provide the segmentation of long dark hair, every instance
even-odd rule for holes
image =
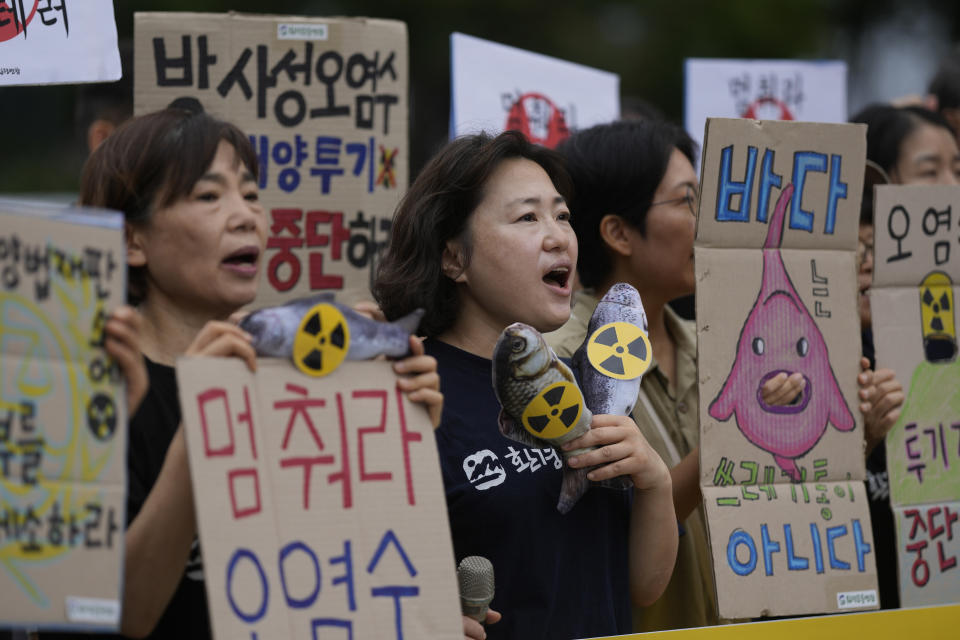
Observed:
[[[493,137],[485,133],[461,137],[445,145],[427,164],[412,185],[396,210],[390,241],[380,265],[372,292],[387,318],[396,319],[418,308],[424,308],[426,312],[420,326],[420,333],[427,336],[436,336],[452,326],[460,311],[456,285],[443,271],[442,256],[449,240],[460,239],[465,251],[464,259],[468,264],[470,257],[469,218],[484,197],[484,188],[489,177],[503,160],[511,158],[526,158],[540,165],[548,175],[557,191],[569,201],[571,194],[570,181],[556,152],[532,144],[519,132],[509,131]]]
[[[693,164],[696,145],[684,130],[668,122],[656,120],[627,120],[595,126],[575,134],[559,147],[574,186],[575,196],[569,203],[572,214],[572,225],[577,235],[579,247],[578,273],[583,286],[597,287],[612,269],[611,256],[600,233],[600,222],[606,214],[616,214],[644,234],[646,217],[656,191],[665,174],[673,150],[677,149]]]
[[[890,170],[896,166],[903,141],[915,130],[923,124],[944,128],[952,137],[953,133],[947,121],[939,114],[923,107],[914,105],[898,107],[887,104],[875,104],[867,107],[851,118],[851,122],[867,124],[867,159],[875,163],[889,176]]]
[[[195,184],[212,163],[221,139],[233,146],[239,159],[256,177],[258,172],[256,154],[246,135],[234,125],[217,119],[205,113],[198,106],[191,108],[172,107],[129,120],[120,127],[88,158],[83,170],[80,189],[80,204],[113,209],[123,213],[128,224],[138,226],[147,224],[153,211],[169,206],[189,194]],[[128,277],[128,297],[133,304],[139,303],[146,295],[146,267],[130,267]]]

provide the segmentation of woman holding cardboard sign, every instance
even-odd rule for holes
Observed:
[[[640,293],[649,319],[649,335],[655,362],[643,379],[634,417],[642,432],[671,467],[675,510],[684,527],[676,568],[664,596],[653,605],[634,611],[635,631],[649,631],[714,624],[719,621],[715,603],[716,597],[700,489],[697,356],[695,328],[666,305],[673,299],[695,292],[693,250],[698,202],[698,180],[694,169],[695,145],[686,132],[664,121],[644,120],[604,124],[577,133],[560,147],[575,186],[574,225],[585,258],[577,265],[583,283],[589,290],[577,294],[570,323],[547,338],[561,355],[572,352],[583,339],[597,301],[614,282],[630,282]],[[761,389],[766,404],[787,405],[804,389],[803,375],[783,373],[768,380]],[[874,391],[872,372],[862,372],[858,380],[861,387],[861,409],[868,425],[879,400]]]
[[[577,247],[564,194],[569,194],[567,177],[555,152],[532,145],[516,131],[492,138],[486,135],[466,136],[447,145],[421,172],[396,212],[391,240],[373,291],[388,318],[401,317],[417,306],[428,309],[420,329],[427,335],[426,350],[438,359],[446,402],[437,438],[456,558],[477,555],[491,560],[496,580],[492,606],[503,618],[485,630],[478,622],[464,616],[464,634],[471,638],[569,638],[626,633],[630,627],[630,601],[643,605],[657,599],[672,571],[677,537],[669,473],[628,416],[594,415],[591,431],[567,446],[598,448],[568,460],[573,469],[601,465],[587,476],[591,481],[625,475],[632,481],[632,492],[591,488],[565,516],[557,510],[562,463],[554,450],[527,448],[500,435],[498,428],[499,405],[491,385],[491,357],[503,329],[518,320],[542,332],[555,329],[568,319]],[[494,623],[500,615],[491,612],[485,621]]]
[[[130,420],[129,483],[122,633],[136,637],[209,637],[210,630],[184,433],[180,421],[174,361],[181,354],[239,357],[253,370],[257,361],[248,335],[226,320],[254,298],[267,234],[265,213],[258,196],[256,156],[246,135],[236,127],[205,114],[198,104],[171,108],[129,121],[96,150],[85,166],[81,188],[81,203],[120,210],[125,214],[130,297],[142,315],[142,348],[151,385],[138,413]],[[437,417],[442,403],[434,359],[424,355],[419,341],[411,337],[413,356],[394,364],[396,372],[413,375],[397,380],[410,399],[424,403]]]

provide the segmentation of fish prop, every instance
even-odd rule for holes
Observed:
[[[566,451],[562,450],[562,445],[588,432],[592,417],[570,368],[562,362],[535,329],[522,323],[516,323],[509,326],[502,332],[494,350],[492,375],[494,389],[502,408],[499,419],[500,431],[504,436],[531,447],[551,446],[565,459],[590,450],[589,448]],[[589,487],[588,468],[574,469],[564,463],[562,484],[557,509],[566,514]]]
[[[625,282],[613,285],[599,302],[589,322],[587,336],[572,358],[573,367],[579,373],[586,404],[594,414],[630,415],[637,399],[643,375],[652,362],[652,350],[647,334],[647,320],[640,296],[635,288]]]
[[[734,416],[739,429],[750,442],[772,455],[782,472],[795,482],[803,480],[795,460],[808,453],[822,437],[829,422],[840,431],[852,431],[855,425],[853,416],[844,399],[830,364],[826,343],[817,325],[798,294],[785,268],[780,252],[785,214],[794,190],[793,185],[788,185],[781,194],[770,222],[764,247],[762,281],[758,296],[744,323],[738,342],[734,364],[721,390],[709,407],[709,414],[718,421],[725,421]],[[798,398],[790,405],[769,405],[762,399],[762,387],[770,378],[783,373],[801,372],[806,385]]]
[[[373,320],[334,300],[332,294],[324,293],[294,300],[283,305],[265,308],[252,312],[242,319],[239,326],[253,337],[252,345],[258,356],[291,358],[295,366],[305,374],[316,377],[327,375],[333,371],[345,360],[367,360],[382,355],[398,358],[409,354],[409,337],[416,330],[425,311],[418,309],[394,322],[387,323]]]

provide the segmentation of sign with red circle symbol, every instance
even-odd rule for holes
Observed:
[[[545,146],[549,148],[554,148],[570,136],[570,132],[565,120],[563,113],[550,98],[542,94],[534,92],[529,92],[519,96],[510,109],[508,115],[505,130],[516,130],[522,132],[531,142]]]
[[[0,44],[26,32],[38,9],[39,0],[0,0]]]
[[[796,120],[788,107],[783,101],[771,96],[765,96],[759,98],[750,104],[746,108],[741,117],[746,118],[760,120],[778,120],[789,121]]]

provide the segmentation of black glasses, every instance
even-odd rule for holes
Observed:
[[[682,202],[686,202],[690,213],[696,216],[697,212],[698,199],[696,194],[692,187],[687,186],[685,195],[681,197],[651,203],[650,207],[661,205],[674,204],[678,204]]]

